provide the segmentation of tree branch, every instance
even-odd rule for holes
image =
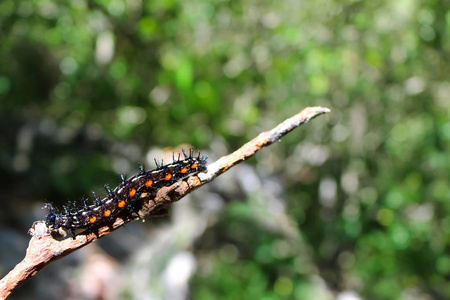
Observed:
[[[13,291],[21,286],[26,280],[51,263],[69,254],[126,224],[137,219],[161,215],[161,209],[177,201],[195,189],[207,183],[237,164],[251,157],[263,147],[267,146],[280,139],[292,130],[318,116],[329,112],[329,108],[319,107],[308,107],[296,115],[286,120],[271,130],[260,134],[234,152],[221,158],[208,166],[208,172],[191,177],[186,181],[177,182],[171,186],[161,188],[154,199],[147,199],[143,196],[144,204],[138,215],[128,220],[117,219],[113,225],[103,227],[96,233],[78,235],[74,238],[67,237],[61,240],[54,239],[49,233],[44,221],[35,222],[29,232],[32,236],[24,259],[0,281],[0,299],[6,299]]]

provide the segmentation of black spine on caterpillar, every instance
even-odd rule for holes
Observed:
[[[141,196],[144,192],[147,197],[151,199],[155,197],[159,189],[207,170],[206,165],[207,158],[200,155],[194,156],[194,150],[190,149],[189,155],[183,150],[184,159],[180,159],[180,154],[177,159],[174,158],[171,164],[163,165],[158,164],[156,169],[147,172],[141,164],[139,173],[127,179],[122,176],[122,181],[116,188],[112,189],[105,185],[106,190],[108,195],[102,199],[98,198],[94,193],[94,202],[90,205],[83,199],[83,206],[78,209],[70,205],[64,208],[64,212],[57,212],[55,208],[49,203],[44,206],[48,209],[48,213],[45,222],[51,232],[60,228],[69,231],[73,234],[77,231],[81,230],[90,232],[94,232],[103,225],[111,225],[117,217],[125,218],[130,218],[133,213],[137,213],[142,207]]]

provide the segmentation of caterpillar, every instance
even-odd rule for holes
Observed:
[[[101,199],[94,194],[94,200],[92,204],[88,204],[87,198],[82,199],[83,206],[79,209],[75,205],[70,203],[63,208],[63,212],[59,212],[49,202],[44,206],[49,210],[44,222],[51,233],[61,228],[72,233],[74,237],[80,230],[90,232],[96,232],[100,228],[104,226],[113,224],[116,218],[120,217],[124,219],[131,218],[132,214],[138,212],[142,207],[141,195],[145,193],[149,199],[153,199],[162,187],[169,186],[174,183],[207,170],[206,166],[207,158],[199,153],[194,157],[194,150],[190,148],[189,155],[183,150],[184,159],[180,159],[180,153],[177,159],[173,155],[173,163],[165,165],[160,164],[155,160],[157,169],[145,171],[145,167],[141,164],[139,173],[127,179],[121,176],[122,181],[116,188],[112,189],[107,185],[105,185],[107,196]]]

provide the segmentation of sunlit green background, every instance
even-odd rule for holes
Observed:
[[[176,213],[165,219],[132,224],[54,264],[25,284],[11,299],[342,299],[450,299],[450,2],[434,0],[365,1],[171,0],[78,0],[64,1],[32,0],[0,0],[0,200],[0,269],[2,276],[23,258],[28,240],[27,231],[33,221],[44,218],[43,202],[59,204],[86,196],[106,183],[118,184],[118,173],[133,175],[139,163],[162,158],[164,148],[169,154],[179,146],[200,148],[212,161],[310,105],[328,106],[333,112],[304,126],[176,205]]]

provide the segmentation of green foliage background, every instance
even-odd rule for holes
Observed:
[[[296,233],[291,235],[270,229],[270,219],[258,218],[250,199],[261,197],[258,193],[229,191],[227,203],[217,223],[208,229],[191,250],[200,262],[190,287],[191,299],[332,299],[341,292],[350,291],[371,299],[450,299],[450,190],[449,185],[450,163],[450,5],[448,1],[420,0],[381,1],[267,1],[200,1],[75,0],[71,1],[1,0],[0,5],[0,109],[1,227],[25,232],[35,216],[28,215],[30,205],[47,201],[61,202],[86,194],[96,186],[115,180],[114,163],[136,164],[153,147],[174,147],[180,144],[191,144],[215,157],[225,154],[307,106],[318,105],[331,107],[332,113],[301,128],[248,162],[261,179],[275,177],[281,187],[280,198],[284,206],[283,215]]]

